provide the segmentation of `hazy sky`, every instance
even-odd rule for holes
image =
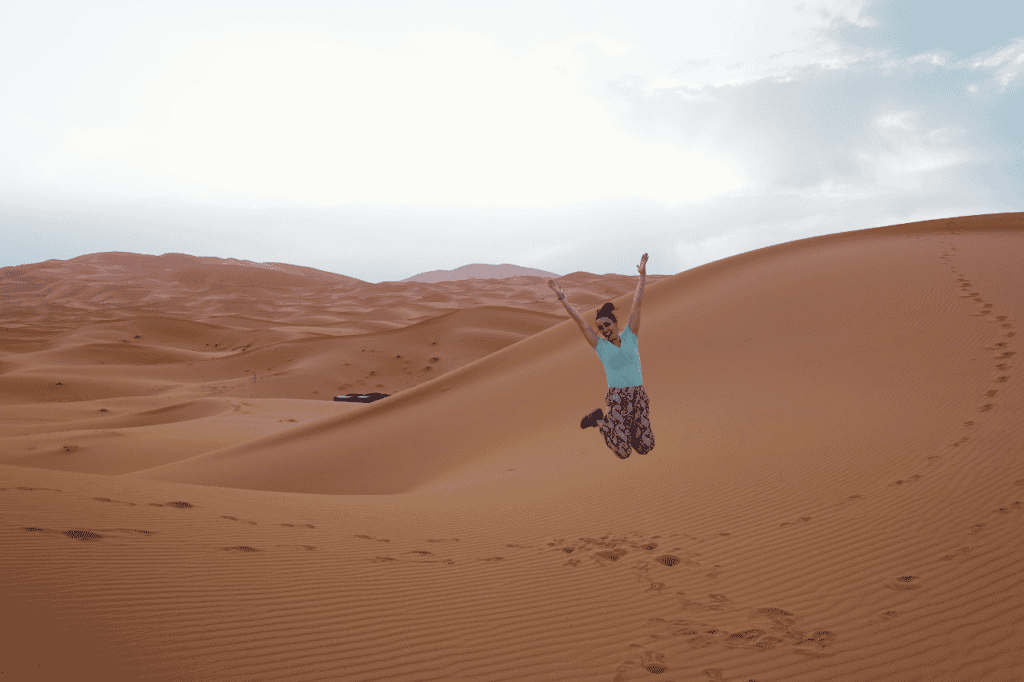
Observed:
[[[1024,210],[1024,4],[1018,0],[579,1],[428,2],[90,1],[0,3],[0,266],[107,251],[175,252],[307,265],[375,282],[473,263],[511,263],[565,274],[577,270],[635,275],[640,256],[648,251],[650,274],[669,274],[752,249],[817,235],[954,215]]]

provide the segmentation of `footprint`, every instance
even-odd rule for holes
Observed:
[[[12,489],[26,491],[47,491],[64,492],[58,489],[44,488],[36,488],[24,486],[19,486]]]
[[[246,546],[234,546],[222,548],[226,551],[251,552],[256,552],[263,551],[256,548],[250,546]]]
[[[620,561],[628,552],[627,550],[617,549],[613,549],[611,550],[607,550],[595,552],[594,556],[614,562]]]
[[[733,633],[728,636],[724,642],[726,646],[735,647],[754,646],[767,632],[763,629],[751,629],[740,632]]]
[[[1014,483],[1014,485],[1019,486],[1024,486],[1024,478],[1020,478],[1022,479],[1017,479]]]
[[[90,540],[95,540],[102,539],[104,536],[89,531],[81,530],[68,530],[63,533],[70,538],[89,541]]]
[[[669,555],[665,554],[656,558],[655,561],[668,567],[672,567],[678,564],[683,560],[678,557],[673,555]]]
[[[659,675],[665,673],[669,668],[665,662],[663,653],[644,649],[639,659],[623,661],[616,669],[616,675],[612,678],[612,682],[628,682],[639,679],[647,679],[649,674]],[[643,648],[638,644],[631,644],[630,648]],[[670,679],[665,682],[672,682]]]
[[[995,512],[1006,514],[1021,510],[1023,504],[1019,501],[1016,501],[1011,504],[1004,507],[997,508]]]
[[[961,445],[969,440],[969,437],[965,436],[955,442],[950,444],[953,447],[957,447]]]
[[[772,636],[767,636],[762,638],[754,645],[761,649],[774,649],[780,644],[784,643],[785,640],[781,638]]]
[[[998,394],[998,390],[990,390],[986,392],[986,396],[990,398],[994,397]]]
[[[724,681],[724,671],[719,668],[707,668],[701,672],[711,680],[722,682]]]
[[[909,575],[899,577],[894,581],[890,583],[887,583],[883,586],[889,589],[900,591],[907,590],[913,590],[917,589],[921,586],[919,582],[916,582],[920,579],[917,576]]]
[[[299,525],[288,523],[282,523],[281,526],[288,527],[304,527],[312,529],[316,527],[311,524],[303,524]],[[222,517],[225,518],[230,518],[228,517]],[[254,523],[256,522],[251,522]]]
[[[368,535],[361,534],[357,534],[355,537],[363,539],[373,540],[379,542],[390,542],[389,539],[378,538],[374,538]]]
[[[166,503],[166,506],[175,507],[181,509],[193,508],[195,506],[190,503],[183,501],[175,501],[173,502]]]
[[[975,535],[980,534],[984,529],[988,525],[985,523],[979,523],[973,525],[970,531],[970,534]]]
[[[965,423],[964,421],[964,426],[967,427],[973,426],[976,423],[973,421],[966,421]]]
[[[101,497],[95,497],[91,498],[97,501],[106,502],[121,504],[131,506],[136,506],[136,504],[132,502],[121,501],[115,500],[109,498]]]
[[[836,637],[834,633],[826,630],[814,632],[810,637],[803,638],[802,640],[794,644],[794,650],[798,653],[815,656],[821,656],[826,655],[830,656],[835,653],[829,650],[834,646]]]
[[[772,607],[764,607],[757,609],[756,614],[757,615],[768,619],[779,628],[787,629],[798,621],[798,617],[793,613],[780,608]]]
[[[852,500],[860,499],[864,499],[865,496],[861,494],[856,494],[848,497],[847,499]]]
[[[308,551],[312,551],[316,549],[315,546],[299,544],[279,544],[274,546],[279,547],[300,548]]]
[[[916,474],[907,478],[898,480],[888,484],[891,487],[896,486],[900,486],[912,482],[919,480],[921,477],[921,475]]]
[[[460,539],[454,538],[452,539],[427,539],[426,542],[436,543],[443,542],[458,542]],[[506,545],[509,546],[514,546],[512,545]]]
[[[994,404],[984,404],[979,410],[980,412],[984,412],[991,411],[994,406]]]
[[[686,641],[692,649],[704,648],[711,646],[722,641],[729,633],[721,629],[711,628],[707,629],[694,630],[692,636]]]
[[[247,520],[243,520],[236,517],[230,516],[226,516],[222,515],[221,518],[246,523],[252,525],[259,525],[255,521]]]

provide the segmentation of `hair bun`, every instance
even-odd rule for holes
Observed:
[[[607,317],[617,324],[617,320],[615,316],[612,312],[615,308],[614,304],[611,302],[606,302],[598,311],[595,318],[599,319],[603,317]]]

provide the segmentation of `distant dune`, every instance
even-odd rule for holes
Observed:
[[[814,237],[744,253],[670,276],[648,276],[638,338],[656,448],[619,460],[581,417],[603,404],[607,386],[601,361],[545,283],[553,277],[586,320],[610,300],[624,329],[638,278],[475,264],[377,284],[299,266],[172,254],[107,253],[0,269],[0,597],[5,628],[0,680],[428,680],[820,682],[1023,681],[1024,391],[1019,363],[1024,319],[1024,213],[951,218]],[[332,401],[348,393],[389,395],[372,403]]]
[[[480,264],[470,264],[450,271],[446,270],[436,270],[418,274],[400,281],[407,282],[414,281],[418,282],[433,283],[448,281],[457,281],[469,279],[495,279],[519,277],[540,277],[549,279],[561,277],[558,274],[536,269],[507,264],[496,265]]]

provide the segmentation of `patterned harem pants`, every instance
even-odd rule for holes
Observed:
[[[607,445],[621,459],[629,458],[632,448],[640,454],[646,454],[654,448],[655,442],[649,419],[649,402],[644,387],[640,386],[621,388],[609,388],[606,394],[607,410],[602,420],[597,423],[604,437]]]

